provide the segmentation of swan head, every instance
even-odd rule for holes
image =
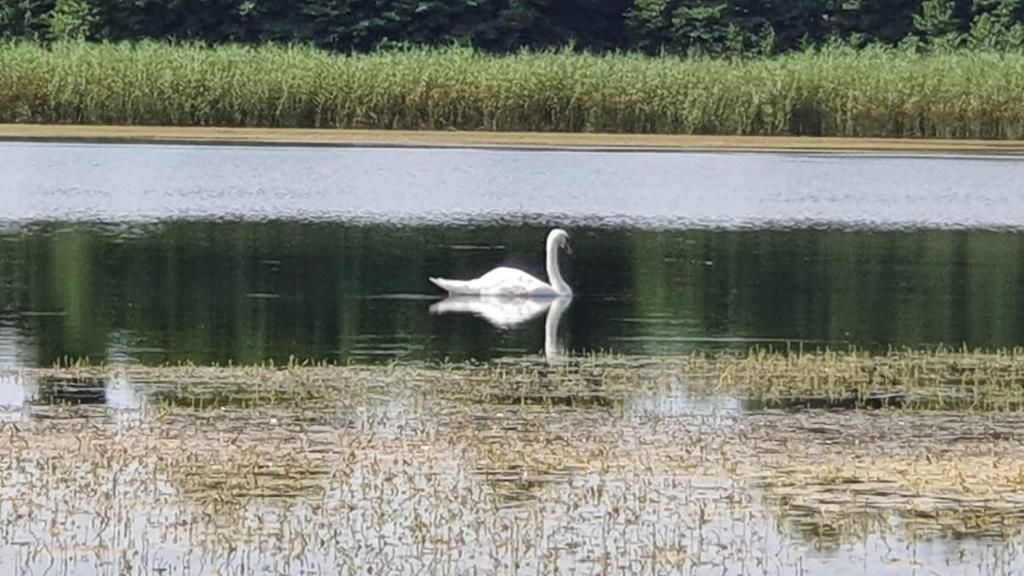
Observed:
[[[564,229],[556,228],[549,232],[547,240],[548,246],[555,246],[563,249],[569,254],[573,253],[571,245],[569,242],[569,235]]]

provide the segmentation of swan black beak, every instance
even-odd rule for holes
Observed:
[[[564,249],[565,249],[567,254],[570,255],[574,254],[572,246],[567,240],[564,245]]]

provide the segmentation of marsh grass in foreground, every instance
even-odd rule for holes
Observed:
[[[870,355],[858,353],[768,353],[637,359],[599,356],[568,360],[556,366],[518,360],[480,365],[217,367],[68,367],[0,372],[0,380],[38,391],[103,386],[101,395],[40,394],[21,408],[0,411],[0,542],[19,547],[18,563],[38,572],[55,559],[71,573],[100,565],[148,571],[189,563],[241,574],[252,564],[280,572],[463,572],[513,566],[530,573],[631,571],[702,573],[831,574],[844,554],[868,571],[902,561],[950,568],[965,574],[1017,574],[1024,564],[1021,536],[1024,523],[1024,414],[1005,410],[1006,389],[1020,386],[1021,352],[980,353],[941,351]],[[873,386],[945,390],[966,381],[987,404],[969,404],[975,410],[917,409],[848,410],[748,410],[729,395],[868,390]],[[143,401],[125,402],[125,390],[135,390]]]
[[[201,409],[233,405],[244,408],[266,405],[298,406],[312,403],[361,401],[374,395],[457,398],[473,401],[546,404],[571,406],[612,405],[640,393],[680,393],[703,399],[730,397],[755,408],[897,408],[901,409],[1015,412],[1024,411],[1024,349],[974,351],[939,348],[931,350],[892,350],[881,354],[858,350],[801,352],[753,349],[745,353],[695,353],[687,356],[625,357],[604,354],[562,358],[550,364],[535,358],[509,358],[488,363],[360,365],[299,364],[229,367],[187,365],[155,367],[138,366],[111,368],[78,364],[51,369],[27,370],[40,378],[97,379],[113,371],[143,385],[151,398]]]
[[[300,47],[201,47],[189,45],[59,43],[50,47],[29,43],[0,44],[0,122],[198,126],[237,126],[639,133],[793,135],[1015,139],[1024,135],[1024,54],[971,51],[922,55],[890,49],[834,49],[755,60],[652,58],[635,55],[598,56],[556,52],[495,57],[464,49],[405,51],[346,56]]]
[[[702,573],[831,574],[845,553],[870,569],[906,562],[976,574],[1017,574],[1024,565],[1021,543],[1024,502],[1024,416],[1009,398],[1020,391],[1021,351],[992,354],[929,352],[714,355],[667,359],[581,358],[554,365],[518,360],[482,365],[215,367],[66,367],[2,371],[0,384],[25,389],[26,405],[0,411],[0,542],[19,550],[14,563],[40,573],[54,560],[73,573],[101,566],[152,572],[173,565],[216,566],[221,573],[243,573],[253,565],[280,572],[487,572],[511,566],[528,573],[632,571]],[[747,409],[739,398],[811,395],[844,397],[879,390],[951,399],[956,386],[970,387],[965,410],[912,405],[883,410]]]

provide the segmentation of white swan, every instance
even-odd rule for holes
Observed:
[[[564,230],[555,228],[548,234],[546,242],[546,265],[549,284],[521,270],[509,267],[498,267],[477,278],[469,280],[455,280],[430,277],[431,282],[453,295],[522,296],[572,296],[572,290],[561,276],[558,260],[558,250],[563,247],[571,254],[571,247],[568,242],[569,236]]]

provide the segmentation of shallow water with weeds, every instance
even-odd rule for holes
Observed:
[[[386,366],[188,367],[78,367],[6,371],[2,385],[23,390],[23,403],[5,407],[0,428],[0,565],[7,571],[66,573],[437,573],[573,573],[922,574],[1017,574],[1024,566],[1021,532],[1024,506],[1024,422],[1017,403],[1003,403],[1008,382],[1020,389],[1021,354],[969,354],[949,351],[922,355],[705,355],[669,360],[596,357],[551,364],[544,362]],[[851,410],[770,407],[786,394],[769,378],[747,376],[772,373],[793,385],[792,395],[821,389],[854,402],[915,390],[920,398],[942,397],[947,376],[967,364],[994,376],[975,388],[973,408],[926,406]],[[897,377],[864,387],[857,379],[886,363]],[[814,387],[831,373],[831,385]]]

